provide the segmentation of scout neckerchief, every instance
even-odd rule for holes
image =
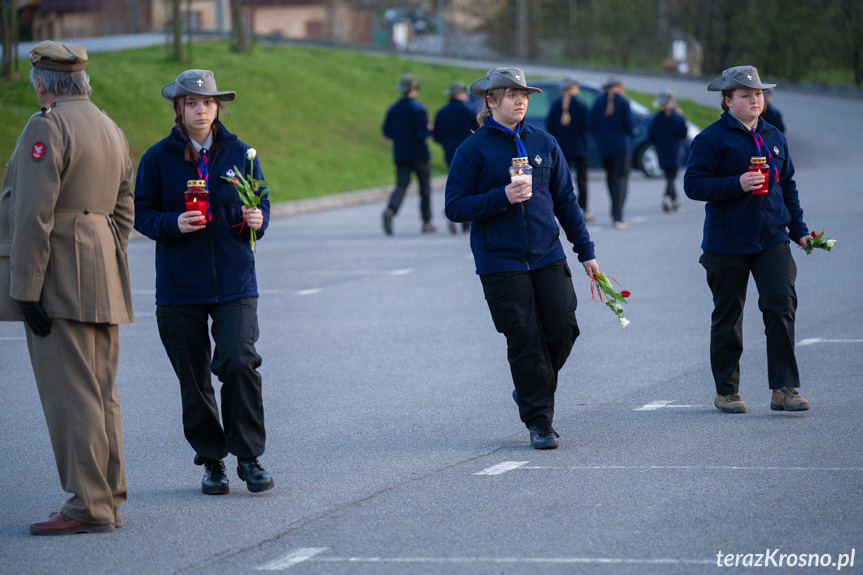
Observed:
[[[209,169],[208,156],[207,149],[203,148],[200,151],[200,158],[197,167],[198,179],[205,182],[205,190],[209,191],[208,183]],[[209,197],[208,199],[207,206],[207,221],[212,221],[212,213],[210,207]]]
[[[763,147],[769,162],[774,171],[776,178],[777,184],[779,181],[778,170],[772,157],[771,151],[763,140],[760,134],[759,134],[753,129],[751,132],[757,148],[759,156],[764,156],[764,153],[762,151],[762,147]]]
[[[511,130],[497,122],[490,116],[485,119],[485,123],[492,127],[500,130],[514,138],[515,142],[517,157],[527,158],[527,153],[526,148],[520,136],[520,132],[523,126],[523,121],[519,122],[516,127],[516,130]]]

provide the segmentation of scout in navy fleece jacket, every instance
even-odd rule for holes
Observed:
[[[759,305],[765,325],[768,381],[772,394],[770,406],[774,410],[802,411],[809,408],[809,403],[795,390],[801,384],[794,349],[794,324],[797,302],[795,287],[797,269],[789,249],[789,240],[804,246],[808,228],[803,220],[792,163],[785,138],[777,129],[759,117],[764,105],[762,90],[775,85],[761,83],[757,70],[749,65],[726,69],[707,89],[722,92],[723,115],[694,138],[684,180],[684,189],[689,198],[707,202],[700,263],[705,268],[715,307],[712,316],[710,350],[712,370],[716,388],[715,407],[726,413],[745,413],[746,406],[739,393],[740,370],[739,361],[743,349],[742,315],[750,273],[754,277],[759,295]],[[766,157],[769,168],[767,193],[757,194],[765,176],[748,171],[752,156]]]
[[[576,300],[571,275],[559,237],[558,219],[589,276],[598,270],[594,250],[575,196],[569,170],[559,146],[549,134],[526,126],[523,121],[530,93],[541,91],[525,84],[523,71],[516,68],[495,68],[471,86],[471,92],[485,101],[480,116],[482,126],[459,147],[451,165],[446,188],[446,215],[453,221],[471,221],[471,246],[487,303],[496,329],[506,336],[509,361],[515,389],[513,393],[521,419],[530,430],[531,445],[538,450],[558,448],[558,435],[552,427],[558,373],[564,364],[579,333],[575,316]],[[511,182],[509,171],[515,157],[528,159],[533,167],[532,186],[526,182]]]
[[[251,174],[257,180],[264,179],[257,157],[246,155],[250,147],[229,132],[218,119],[221,102],[235,100],[235,91],[218,91],[212,71],[195,69],[182,72],[175,81],[162,87],[162,96],[172,102],[176,116],[170,135],[152,146],[143,156],[138,168],[135,195],[135,229],[156,241],[156,315],[160,338],[180,383],[184,434],[195,453],[194,463],[206,466],[200,490],[211,496],[230,492],[223,459],[229,454],[237,456],[237,473],[252,493],[273,489],[274,481],[257,460],[264,453],[266,439],[262,393],[262,379],[258,369],[262,361],[254,346],[259,336],[257,309],[258,295],[255,271],[255,256],[250,245],[250,227],[262,238],[269,223],[270,205],[265,190],[257,209],[245,209],[235,188],[222,177]],[[205,180],[209,191],[209,218],[198,210],[186,210],[184,194],[189,180]],[[216,401],[210,375],[216,375],[221,382],[221,407]]]

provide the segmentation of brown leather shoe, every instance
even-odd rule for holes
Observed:
[[[746,413],[746,405],[739,394],[731,394],[727,395],[716,395],[714,403],[716,408],[725,413]]]
[[[772,390],[772,394],[770,408],[777,411],[804,411],[810,409],[810,404],[806,399],[802,398],[795,388],[787,386],[781,388]]]
[[[103,533],[113,531],[115,528],[113,523],[107,524],[90,524],[77,521],[61,513],[53,513],[48,520],[36,522],[30,525],[30,533],[36,535],[67,535],[81,533]]]

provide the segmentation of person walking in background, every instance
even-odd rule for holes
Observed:
[[[134,321],[126,247],[133,222],[132,167],[127,141],[119,127],[90,101],[91,87],[85,68],[89,56],[82,46],[45,41],[32,48],[30,77],[42,112],[29,118],[6,168],[0,195],[0,245],[7,248],[0,252],[0,320],[24,320],[29,354],[63,490],[72,494],[60,510],[30,526],[30,532],[37,535],[109,532],[122,525],[120,509],[127,499],[120,407],[116,383],[119,355],[119,324]]]
[[[776,85],[762,83],[755,67],[738,66],[726,70],[707,86],[709,91],[721,91],[723,115],[694,139],[684,178],[684,190],[691,199],[707,202],[700,262],[705,269],[714,304],[710,337],[710,358],[716,389],[715,406],[724,413],[746,413],[746,406],[739,393],[740,368],[739,362],[743,349],[742,317],[750,273],[754,277],[759,296],[758,303],[765,326],[768,380],[772,393],[770,405],[771,410],[801,411],[809,409],[809,403],[797,391],[800,379],[795,353],[794,327],[797,303],[795,284],[797,269],[789,248],[790,240],[805,247],[809,229],[804,221],[787,142],[779,130],[759,117],[763,108],[762,90]],[[759,172],[748,172],[752,156],[766,156],[769,167],[766,192],[761,191],[765,176]]]
[[[434,140],[442,145],[444,153],[444,158],[448,168],[451,164],[456,150],[461,143],[474,131],[478,128],[475,111],[467,104],[468,96],[466,86],[460,82],[453,82],[448,89],[449,102],[438,110],[435,115],[433,131]],[[455,222],[449,222],[450,233],[457,233],[457,228]],[[465,232],[469,231],[469,222],[462,222],[462,228]]]
[[[506,336],[508,357],[514,385],[513,398],[518,406],[520,417],[529,430],[531,445],[536,449],[553,449],[559,447],[558,433],[553,428],[554,400],[559,374],[579,334],[575,313],[577,302],[571,274],[559,236],[560,224],[589,277],[599,271],[592,242],[576,199],[569,169],[557,141],[542,130],[532,130],[524,121],[530,94],[542,91],[526,85],[523,71],[518,68],[494,68],[471,85],[470,92],[484,101],[478,120],[482,126],[458,148],[446,184],[446,214],[452,221],[471,221],[471,248],[495,328]],[[533,181],[511,181],[510,166],[531,164]]]
[[[773,94],[773,89],[768,89],[763,91],[764,101],[764,109],[762,112],[761,117],[767,122],[775,127],[784,134],[785,130],[785,125],[780,111],[772,104]]]
[[[386,114],[382,129],[384,136],[392,141],[397,182],[382,216],[383,229],[386,235],[393,235],[393,219],[401,205],[410,181],[411,173],[415,173],[418,179],[420,196],[420,213],[423,224],[421,229],[423,233],[435,233],[436,229],[431,222],[430,155],[426,140],[431,134],[426,109],[417,99],[420,91],[420,79],[411,74],[404,74],[395,89],[401,93],[402,97],[390,106]]]
[[[679,169],[682,144],[687,134],[687,127],[685,119],[677,106],[674,93],[668,89],[658,95],[654,105],[661,107],[659,111],[652,119],[649,128],[649,140],[654,146],[658,157],[660,168],[664,171],[666,182],[665,192],[662,204],[663,211],[677,210],[679,206],[675,184],[676,177]]]
[[[553,102],[546,120],[546,130],[555,137],[562,150],[571,171],[575,174],[578,192],[578,202],[586,222],[593,221],[593,216],[588,210],[588,176],[589,162],[587,137],[589,130],[589,112],[587,106],[578,95],[580,91],[580,81],[575,77],[569,77],[562,82],[563,96]]]
[[[623,209],[627,193],[628,179],[631,168],[631,143],[630,136],[633,132],[633,123],[629,101],[623,95],[622,79],[618,77],[610,77],[603,86],[604,93],[597,98],[591,110],[590,128],[598,145],[603,165],[607,175],[607,183],[611,201],[611,212],[614,228],[623,229],[627,227],[623,219]]]
[[[270,205],[266,192],[261,192],[260,206],[248,210],[239,199],[236,189],[222,177],[233,177],[235,167],[258,180],[263,180],[260,164],[244,142],[228,131],[218,118],[223,101],[233,101],[237,95],[232,91],[218,91],[212,71],[196,69],[182,71],[175,80],[162,88],[161,95],[172,103],[176,116],[172,132],[145,152],[138,167],[135,191],[135,229],[156,242],[156,315],[161,340],[179,381],[182,401],[184,435],[196,453],[194,463],[206,467],[201,492],[210,495],[226,494],[230,490],[223,459],[230,453],[237,457],[237,473],[252,493],[273,489],[274,481],[257,459],[264,453],[266,436],[262,395],[261,358],[254,347],[259,335],[257,310],[258,294],[250,230],[263,237],[269,223]],[[201,182],[208,192],[207,213],[185,207],[184,193],[190,180]],[[221,380],[221,422],[210,373]],[[209,319],[216,350],[211,354]]]

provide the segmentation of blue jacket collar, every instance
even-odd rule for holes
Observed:
[[[217,148],[228,144],[237,139],[237,136],[228,131],[223,124],[218,128],[214,137],[214,142]],[[180,137],[177,127],[173,126],[170,134],[166,140],[166,144],[171,147],[181,150],[185,148],[186,140]]]

